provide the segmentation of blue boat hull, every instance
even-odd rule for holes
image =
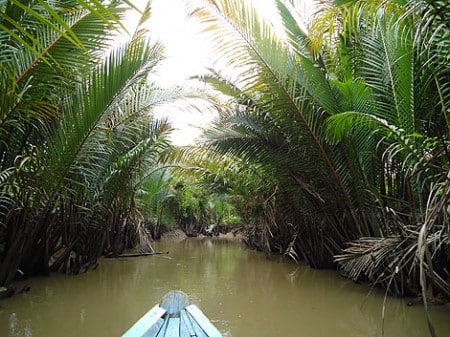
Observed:
[[[197,306],[189,303],[187,295],[180,291],[171,291],[165,295],[160,305],[156,305],[151,309],[142,317],[128,330],[121,337],[223,337],[222,335]]]

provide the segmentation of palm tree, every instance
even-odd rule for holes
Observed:
[[[223,81],[210,81],[216,88],[237,98],[232,109],[223,113],[215,134],[210,133],[211,139],[209,146],[223,153],[230,153],[262,166],[273,172],[278,185],[276,196],[278,206],[284,220],[278,223],[282,250],[292,246],[291,238],[295,237],[298,252],[313,266],[332,266],[333,256],[346,241],[359,235],[370,235],[371,229],[364,209],[368,207],[370,196],[360,193],[357,187],[364,184],[361,168],[347,157],[342,145],[329,145],[324,132],[326,117],[339,112],[339,97],[328,79],[328,73],[322,58],[315,58],[307,43],[306,34],[289,10],[282,2],[276,2],[283,14],[285,34],[275,31],[268,23],[262,22],[255,9],[243,2],[227,2],[214,2],[214,6],[198,13],[201,18],[214,24],[213,37],[227,65],[232,67],[231,77]]]
[[[221,114],[213,132],[208,132],[209,140],[208,147],[223,154],[232,155],[272,173],[276,185],[274,226],[280,234],[274,237],[286,252],[294,252],[313,266],[330,266],[349,242],[353,241],[344,256],[338,256],[339,264],[352,278],[369,280],[391,288],[393,293],[404,294],[413,290],[408,284],[418,284],[418,277],[411,266],[421,267],[441,294],[449,295],[445,280],[445,245],[442,240],[448,232],[448,131],[448,63],[444,62],[449,48],[443,41],[448,31],[444,22],[448,15],[443,8],[432,2],[409,7],[393,2],[346,1],[330,8],[309,35],[303,30],[294,9],[284,1],[276,1],[284,32],[275,29],[261,18],[250,3],[239,1],[210,1],[210,5],[196,12],[221,55],[216,70],[208,81],[215,89],[235,99]],[[323,29],[328,21],[328,39],[314,41],[314,30]],[[428,13],[430,20],[424,22],[418,19],[418,10]],[[425,260],[427,248],[435,260]],[[416,251],[422,263],[414,264]],[[224,67],[232,70],[225,74]]]
[[[353,247],[349,248],[341,261],[343,267],[354,278],[367,277],[374,282],[385,282],[385,286],[391,285],[396,293],[404,294],[412,290],[404,288],[409,284],[417,282],[418,274],[411,266],[419,268],[414,256],[422,256],[425,250],[430,249],[437,258],[424,264],[427,269],[433,263],[438,270],[443,262],[442,236],[445,231],[445,206],[448,202],[447,188],[449,162],[447,156],[443,155],[448,141],[448,123],[444,111],[449,102],[442,94],[448,84],[444,79],[449,70],[441,66],[442,59],[428,59],[429,51],[434,42],[426,39],[433,36],[421,19],[417,19],[417,2],[411,9],[387,3],[385,7],[375,9],[372,4],[357,4],[340,9],[355,21],[347,20],[341,34],[342,43],[339,50],[351,64],[349,68],[354,70],[352,76],[369,95],[362,96],[353,91],[353,101],[358,101],[346,112],[332,116],[328,121],[331,138],[350,139],[362,132],[371,134],[377,145],[372,152],[379,151],[384,168],[379,176],[378,201],[384,214],[383,219],[391,224],[381,232],[381,238],[364,243],[364,252]],[[442,271],[435,274],[428,272],[428,276],[441,292],[449,296],[449,288],[442,279],[446,275]],[[368,258],[374,251],[381,252],[378,259]],[[385,237],[395,235],[394,244],[389,244]],[[358,39],[357,49],[350,46],[355,45],[354,39]],[[393,279],[387,279],[382,275],[390,275]],[[421,235],[423,244],[417,244]],[[372,107],[365,111],[359,107]],[[424,223],[429,224],[425,231]],[[431,213],[433,220],[429,221]]]
[[[146,170],[156,164],[159,154],[169,146],[166,140],[167,124],[153,122],[148,113],[150,108],[174,96],[156,89],[154,84],[148,82],[147,76],[162,57],[161,45],[148,42],[139,28],[127,43],[111,48],[125,10],[119,1],[105,1],[92,4],[79,0],[48,4],[42,1],[8,2],[2,10],[0,23],[2,44],[1,58],[2,62],[2,91],[5,97],[0,108],[1,124],[1,173],[0,284],[8,285],[15,277],[19,269],[24,274],[60,269],[75,271],[94,262],[105,250],[116,252],[133,236],[131,229],[141,222],[134,206],[134,195]],[[142,17],[148,17],[150,10],[148,6]]]

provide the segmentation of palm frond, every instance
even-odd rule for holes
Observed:
[[[291,128],[295,125],[297,133],[301,132],[303,151],[316,155],[314,162],[330,173],[348,204],[349,209],[353,209],[348,194],[330,158],[323,140],[322,132],[323,114],[328,113],[335,113],[338,105],[332,89],[323,70],[311,60],[287,48],[282,40],[268,27],[261,28],[256,11],[241,2],[229,2],[225,4],[215,2],[216,6],[223,12],[218,14],[205,11],[201,12],[201,19],[213,21],[216,26],[212,36],[224,60],[233,59],[239,59],[240,69],[232,66],[233,71],[239,74],[238,81],[230,80],[243,94],[257,104],[260,109],[270,111],[272,122],[283,128]],[[248,151],[253,149],[256,154],[256,145],[245,144],[244,150]],[[289,25],[293,30],[289,36],[297,35],[296,24]],[[325,108],[322,110],[314,109],[312,103]],[[223,36],[228,36],[228,42],[224,41]],[[219,38],[215,32],[220,32]],[[281,136],[284,131],[280,128]],[[307,97],[313,97],[310,101]]]
[[[79,152],[85,144],[90,135],[101,121],[105,120],[111,112],[111,110],[129,88],[143,79],[148,70],[152,67],[159,54],[159,50],[141,43],[131,42],[112,52],[85,83],[79,86],[73,101],[68,102],[61,126],[51,138],[55,141],[49,145],[48,158],[48,166],[49,172],[66,172],[75,161]]]

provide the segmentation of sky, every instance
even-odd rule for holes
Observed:
[[[211,51],[200,35],[201,26],[194,20],[186,18],[186,0],[152,0],[152,11],[148,26],[150,35],[163,43],[165,59],[160,65],[158,71],[158,86],[165,87],[177,86],[182,87],[186,85],[186,79],[192,76],[204,73],[211,55]],[[170,138],[173,143],[180,146],[193,144],[195,138],[201,134],[201,127],[207,126],[215,116],[206,109],[202,112],[184,107],[180,108],[165,105],[158,108],[154,111],[156,117],[168,119],[174,129]],[[132,22],[139,22],[139,13],[130,13],[128,25],[132,26]],[[144,7],[147,1],[139,0],[134,0],[135,4],[140,8]]]
[[[205,67],[210,66],[210,61],[213,57],[211,50],[200,34],[201,26],[195,19],[186,17],[186,6],[187,0],[152,0],[152,13],[149,22],[150,33],[164,44],[166,60],[162,64],[159,70],[159,85],[165,87],[185,85],[185,80],[190,76],[205,73]],[[201,134],[201,127],[206,127],[215,116],[205,108],[203,112],[191,109],[190,110],[173,108],[165,106],[156,111],[156,116],[167,117],[175,130],[170,138],[175,145],[189,145],[194,143],[194,139]],[[263,16],[272,17],[276,11],[271,0],[251,0],[256,3]],[[310,0],[297,0],[306,12],[310,12],[306,16],[311,15],[313,10]],[[129,22],[138,22],[139,16],[135,13],[129,16]],[[134,0],[135,5],[144,7],[147,1],[143,0]]]
[[[183,86],[186,79],[192,76],[205,73],[205,69],[209,64],[209,60],[212,52],[200,35],[201,28],[198,22],[192,19],[186,18],[186,9],[182,0],[153,0],[153,17],[151,23],[151,32],[155,32],[155,35],[159,37],[165,46],[165,54],[167,59],[163,64],[160,70],[160,84],[164,86],[176,85]],[[174,144],[180,146],[193,144],[196,137],[200,136],[202,127],[206,127],[213,119],[216,116],[205,108],[201,111],[192,109],[179,109],[166,107],[160,111],[160,115],[168,118],[175,130],[172,132],[171,139]]]

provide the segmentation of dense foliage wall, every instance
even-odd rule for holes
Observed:
[[[421,294],[437,298],[450,296],[448,265],[449,195],[450,189],[449,114],[450,108],[448,7],[441,1],[327,1],[307,31],[292,1],[275,1],[280,21],[265,20],[250,2],[216,0],[195,12],[205,26],[205,34],[215,45],[218,57],[215,71],[206,80],[215,89],[232,99],[226,107],[219,103],[220,116],[212,129],[207,132],[205,145],[213,155],[236,159],[242,168],[238,176],[250,172],[249,179],[259,178],[260,207],[254,214],[258,244],[306,261],[316,267],[339,266],[349,277],[382,285],[396,294]],[[243,178],[235,176],[235,182]]]
[[[2,1],[0,8],[0,58],[1,62],[0,89],[2,95],[0,107],[0,285],[8,285],[16,276],[59,270],[76,273],[94,263],[100,254],[116,254],[135,241],[143,226],[142,216],[136,211],[134,198],[142,177],[152,167],[157,165],[160,153],[169,147],[165,134],[168,128],[166,124],[153,121],[148,112],[155,104],[171,97],[167,93],[163,94],[147,81],[148,75],[162,57],[161,45],[146,42],[139,27],[129,38],[121,38],[118,32],[126,8],[120,1],[27,1]]]

